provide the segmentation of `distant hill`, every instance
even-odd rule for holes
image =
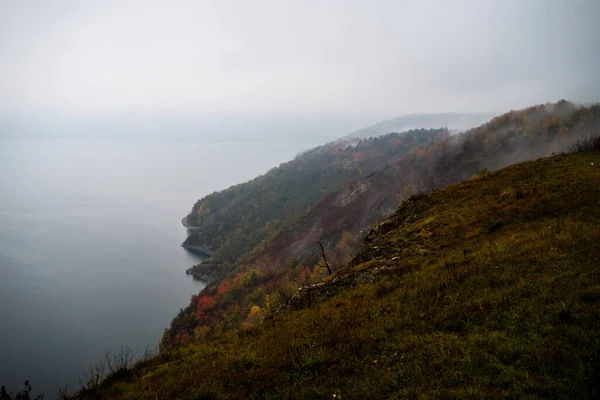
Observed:
[[[403,398],[598,398],[600,367],[600,199],[600,145],[595,151],[555,156],[519,164],[492,173],[482,172],[473,179],[430,193],[411,197],[392,215],[373,226],[352,262],[320,282],[305,280],[303,287],[279,303],[255,296],[242,330],[206,337],[202,327],[195,330],[197,341],[114,373],[104,382],[78,394],[77,398],[176,398],[181,399],[252,398],[332,398],[355,399]],[[466,175],[472,155],[475,167],[508,143],[522,144],[510,118],[528,115],[528,110],[508,115],[447,145],[453,148],[444,167],[463,165]],[[218,299],[240,297],[250,278],[232,282],[195,299],[203,310],[193,314],[202,319],[211,313],[232,318],[231,309],[220,308]],[[579,115],[584,121],[590,117],[589,109]],[[452,172],[444,177],[458,176],[463,172]],[[496,137],[504,126],[508,131]]]
[[[343,137],[344,139],[351,138],[365,138],[378,136],[390,132],[401,132],[413,129],[422,128],[429,129],[440,126],[447,127],[451,132],[456,131],[465,131],[480,125],[488,121],[498,114],[495,113],[422,113],[418,114],[409,114],[383,121],[371,126],[356,130]]]

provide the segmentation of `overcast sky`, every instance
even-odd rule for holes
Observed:
[[[137,111],[168,115],[224,113],[253,115],[284,112],[395,115],[414,112],[465,111],[500,111],[564,98],[576,101],[598,101],[600,92],[600,0],[564,0],[364,1],[338,0],[156,1],[0,0],[0,113],[33,114],[87,114]]]

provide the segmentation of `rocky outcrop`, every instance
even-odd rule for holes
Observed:
[[[186,249],[200,254],[203,255],[210,257],[214,256],[214,252],[208,246],[198,245],[191,245],[184,243],[181,246]]]
[[[190,215],[186,215],[181,221],[182,225],[186,228],[188,229],[192,229],[196,227],[191,223],[190,219]]]
[[[196,279],[209,283],[217,279],[219,274],[219,270],[220,264],[212,263],[200,263],[186,270],[186,275],[192,275]]]

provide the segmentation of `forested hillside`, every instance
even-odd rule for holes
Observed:
[[[323,243],[328,264],[334,272],[350,259],[370,226],[382,218],[389,215],[406,199],[412,195],[447,186],[513,163],[538,158],[566,150],[575,143],[600,130],[600,106],[581,107],[565,101],[554,104],[547,104],[507,113],[475,129],[416,149],[396,162],[390,163],[363,178],[350,183],[333,193],[328,195],[295,222],[279,232],[273,239],[266,241],[240,257],[235,269],[216,282],[207,286],[199,296],[194,296],[189,306],[181,311],[163,337],[163,345],[169,347],[208,337],[220,332],[252,325],[261,320],[268,311],[285,302],[297,287],[322,279],[328,274],[317,240]]]
[[[353,261],[319,283],[308,284],[279,306],[266,301],[266,318],[261,324],[260,311],[251,310],[245,328],[174,349],[115,374],[102,383],[79,393],[78,398],[168,398],[189,399],[278,398],[282,399],[327,398],[359,399],[376,398],[598,398],[600,365],[600,224],[600,139],[579,149],[587,151],[518,164],[496,172],[480,174],[463,183],[409,198],[393,215],[373,226]],[[215,292],[216,300],[244,290],[243,283],[234,282],[226,289]],[[494,122],[491,126],[505,126],[503,119]],[[590,110],[580,116],[587,120]]]
[[[360,178],[390,162],[397,160],[414,148],[449,137],[447,130],[443,128],[428,130],[420,129],[402,133],[393,133],[375,138],[347,140],[317,147],[298,156],[292,161],[285,163],[250,181],[204,197],[196,202],[191,212],[184,220],[184,225],[195,228],[183,245],[204,246],[215,252],[213,261],[230,263],[271,236],[285,225],[293,222],[324,196],[338,189],[349,181]]]

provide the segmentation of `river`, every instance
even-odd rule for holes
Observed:
[[[185,274],[186,269],[200,259],[179,246],[187,234],[180,221],[199,197],[249,179],[294,156],[299,151],[313,146],[305,143],[276,143],[177,141],[112,138],[0,138],[0,382],[13,391],[20,390],[25,378],[32,382],[34,392],[44,392],[47,398],[54,398],[58,387],[68,385],[75,390],[89,367],[103,356],[107,350],[116,351],[123,345],[137,352],[155,348],[164,330],[175,315],[203,285]]]

